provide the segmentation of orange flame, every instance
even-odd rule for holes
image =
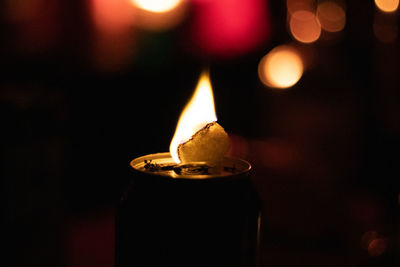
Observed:
[[[181,114],[173,137],[170,146],[170,153],[175,162],[180,163],[177,150],[179,145],[187,141],[199,130],[207,124],[217,120],[214,104],[214,98],[208,72],[203,72],[200,77],[195,92]]]

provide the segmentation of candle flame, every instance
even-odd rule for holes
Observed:
[[[217,120],[214,104],[213,94],[208,72],[203,72],[201,75],[193,95],[181,114],[173,137],[170,146],[170,154],[176,163],[180,163],[180,160],[178,156],[178,146],[187,141],[198,131],[208,124]]]

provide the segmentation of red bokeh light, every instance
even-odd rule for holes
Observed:
[[[228,0],[208,1],[194,0],[194,18],[193,25],[194,43],[206,52],[214,55],[225,56],[232,56],[250,51],[265,41],[269,33],[269,20],[267,6],[266,2],[262,0]]]

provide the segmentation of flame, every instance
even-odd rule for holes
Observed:
[[[201,75],[193,95],[181,114],[173,137],[170,146],[170,154],[176,163],[180,163],[178,155],[178,146],[187,141],[199,130],[209,123],[214,122],[217,120],[214,104],[213,94],[208,72],[203,72]]]

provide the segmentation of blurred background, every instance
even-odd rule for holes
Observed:
[[[262,266],[400,266],[400,178],[399,161],[400,141],[400,71],[399,0],[217,0],[5,0],[0,3],[1,62],[0,91],[2,168],[6,199],[6,245],[8,266],[114,266],[114,206],[130,174],[129,163],[133,158],[147,154],[167,151],[180,113],[193,91],[202,70],[209,67],[219,122],[230,134],[233,145],[230,154],[251,161],[254,170],[252,177],[263,202]]]

